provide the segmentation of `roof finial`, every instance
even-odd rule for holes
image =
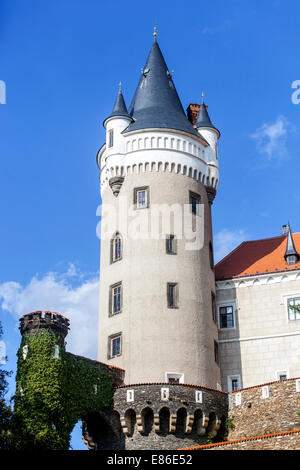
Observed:
[[[157,24],[155,24],[154,29],[154,34],[153,32],[154,39],[156,42],[157,34]]]
[[[122,90],[122,83],[120,80],[119,85],[119,92],[123,91]]]
[[[203,91],[201,96],[202,98],[202,103],[200,104],[204,104],[204,93]]]

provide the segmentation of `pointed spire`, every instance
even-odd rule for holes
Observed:
[[[104,125],[106,120],[112,117],[126,117],[132,120],[131,116],[129,115],[125,102],[122,92],[122,84],[120,81],[119,85],[119,89],[117,97],[111,114],[105,119],[104,123]]]
[[[287,263],[290,264],[296,264],[298,261],[300,257],[295,247],[291,230],[290,226],[288,226],[287,243],[285,255],[284,255],[287,262],[289,257],[292,256],[296,257],[295,262],[296,263]]]
[[[176,90],[172,79],[172,75],[169,71],[155,36],[155,39],[142,72],[141,77],[131,104],[129,108],[129,113],[134,120],[123,133],[125,133],[136,130],[151,128],[167,128],[187,132],[194,135],[199,135],[187,118]]]
[[[210,128],[216,130],[220,135],[220,132],[213,125],[210,118],[208,112],[208,108],[206,104],[205,106],[204,99],[204,94],[202,91],[202,102],[200,106],[198,117],[196,123],[196,128],[204,128],[202,127]]]

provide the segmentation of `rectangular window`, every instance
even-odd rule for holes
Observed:
[[[201,200],[200,195],[199,195],[195,193],[190,192],[190,199],[191,211],[193,214],[197,214],[198,212],[198,205],[199,205]]]
[[[108,359],[110,359],[121,355],[122,349],[122,337],[121,333],[119,333],[114,335],[113,335],[108,338]]]
[[[184,383],[184,374],[182,373],[170,373],[168,372],[164,375],[166,375],[166,383]]]
[[[300,320],[300,297],[296,298],[288,299],[288,318],[290,321],[299,320]],[[298,311],[293,308],[295,306],[299,306],[299,311]]]
[[[148,208],[149,206],[149,189],[148,187],[145,187],[141,188],[135,188],[134,191],[134,203],[135,209],[139,209]]]
[[[227,376],[227,383],[228,391],[235,391],[241,388],[241,384],[240,375],[236,375],[232,376]]]
[[[230,306],[223,306],[219,307],[219,327],[222,329],[229,328],[233,328],[234,326],[233,305],[228,305]]]
[[[214,342],[214,355],[215,361],[218,365],[219,363],[219,357],[218,344],[215,340]]]
[[[113,147],[114,141],[114,132],[112,128],[110,131],[109,129],[109,141],[108,146],[109,148]]]
[[[176,244],[177,246],[176,239],[175,235],[167,235],[166,240],[166,252],[169,254],[177,254],[177,249]]]
[[[167,286],[167,295],[168,307],[171,308],[177,308],[178,306],[178,287],[177,283],[168,283]]]
[[[122,283],[118,283],[110,287],[110,300],[109,311],[111,315],[119,314],[121,312],[122,308]]]
[[[216,308],[216,298],[214,292],[211,292],[212,311],[212,316],[213,320],[216,324],[217,321]]]
[[[284,380],[288,379],[289,375],[289,374],[287,370],[280,370],[282,371],[277,371],[276,374],[276,380]]]

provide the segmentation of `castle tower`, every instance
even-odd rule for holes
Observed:
[[[219,180],[217,145],[220,134],[211,122],[205,104],[196,105],[198,117],[194,123],[185,115],[170,72],[155,38],[128,111],[120,88],[111,116],[105,118],[106,142],[98,152],[97,160],[100,171],[102,207],[98,360],[125,369],[125,384],[164,382],[193,384],[216,388],[221,384],[218,360],[218,333],[215,316],[215,286],[211,208]]]

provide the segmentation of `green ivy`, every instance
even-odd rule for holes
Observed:
[[[33,449],[38,450],[69,450],[71,433],[77,421],[92,412],[111,406],[113,377],[102,368],[100,364],[74,355],[66,352],[64,347],[59,344],[60,338],[50,330],[40,329],[33,333],[24,333],[18,353],[18,366],[16,380],[15,409],[13,420],[11,443],[11,448],[17,450]],[[28,348],[27,358],[23,360],[23,348],[26,344]],[[59,358],[54,358],[55,345],[59,345]]]

